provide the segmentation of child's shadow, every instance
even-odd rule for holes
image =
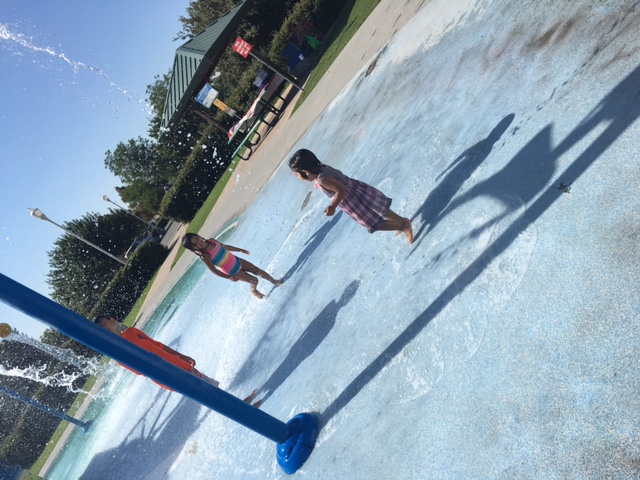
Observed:
[[[329,232],[337,223],[341,215],[341,212],[337,212],[330,221],[326,223],[310,237],[305,244],[305,247],[299,255],[295,263],[287,272],[282,279],[287,280],[298,270],[303,266],[313,253],[324,240]]]
[[[287,356],[260,389],[259,391],[264,394],[260,400],[264,401],[269,398],[272,394],[297,368],[300,364],[312,354],[327,336],[335,324],[337,315],[341,308],[351,301],[358,289],[360,282],[354,279],[345,289],[339,300],[334,300],[329,303],[308,326],[291,348]]]
[[[483,161],[487,158],[493,147],[512,122],[515,115],[510,113],[500,121],[487,137],[463,152],[436,180],[441,179],[443,175],[447,174],[429,194],[422,205],[411,219],[412,223],[420,216],[422,223],[419,229],[414,235],[414,246],[409,256],[415,251],[422,239],[425,228],[429,227],[426,233],[433,230],[442,217],[442,213],[462,186]]]

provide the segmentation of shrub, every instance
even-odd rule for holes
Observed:
[[[206,200],[210,192],[215,186],[220,177],[224,173],[231,161],[231,155],[233,151],[227,143],[227,138],[220,132],[212,127],[207,127],[202,137],[185,163],[180,173],[163,199],[160,210],[161,214],[179,222],[189,222]]]
[[[128,314],[148,283],[166,258],[168,251],[164,246],[154,242],[150,242],[141,246],[131,257],[125,266],[118,271],[101,296],[98,302],[91,312],[91,318],[101,314],[108,314],[120,319],[124,318]]]

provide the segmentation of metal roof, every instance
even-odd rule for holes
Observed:
[[[162,118],[159,141],[163,141],[177,122],[183,115],[192,100],[208,79],[230,41],[235,35],[235,30],[249,6],[250,0],[241,0],[237,5],[211,25],[177,49]]]

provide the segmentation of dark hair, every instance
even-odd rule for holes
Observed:
[[[306,149],[301,149],[293,154],[288,163],[291,170],[299,173],[304,178],[306,178],[306,174],[302,171],[304,170],[317,175],[322,171],[325,165],[321,163],[314,153]]]
[[[202,252],[194,247],[192,243],[191,243],[193,238],[195,237],[199,237],[199,235],[194,233],[186,233],[183,238],[182,243],[183,246],[187,249],[193,252],[202,258]],[[209,240],[205,240],[206,242],[210,244]]]
[[[186,233],[182,239],[182,243],[183,247],[191,251],[195,252],[196,250],[194,246],[192,245],[191,241],[193,238],[198,236],[197,234],[193,233]]]
[[[93,321],[94,323],[99,324],[104,320],[107,320],[111,318],[116,318],[110,315],[98,315]]]

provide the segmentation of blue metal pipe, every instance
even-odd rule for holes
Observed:
[[[61,419],[81,427],[85,434],[92,422],[83,422],[75,418],[65,414],[49,406],[43,404],[38,401],[2,386],[0,386],[0,393],[3,393],[39,409],[45,412],[53,415]]]
[[[95,324],[81,316],[0,273],[0,301],[48,325],[58,331],[113,359],[126,366],[219,413],[265,437],[278,443],[282,443],[290,437],[288,424],[277,419],[214,386],[144,350]]]

